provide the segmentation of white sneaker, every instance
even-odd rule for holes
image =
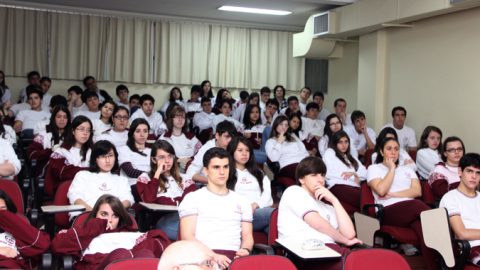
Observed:
[[[410,244],[401,244],[400,247],[403,251],[403,253],[407,256],[413,256],[418,254],[419,253],[418,249],[414,246]]]

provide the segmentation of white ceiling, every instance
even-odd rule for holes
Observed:
[[[349,4],[357,0],[338,0],[334,1],[322,0],[0,0],[0,3],[13,5],[35,7],[52,9],[75,10],[81,12],[91,12],[95,10],[109,14],[119,12],[135,13],[148,16],[161,17],[170,17],[221,22],[232,24],[258,26],[256,27],[283,30],[301,31],[310,15],[337,7],[342,5]],[[292,11],[292,14],[285,16],[257,15],[242,13],[235,13],[216,10],[223,5],[240,6],[273,9],[278,9]]]

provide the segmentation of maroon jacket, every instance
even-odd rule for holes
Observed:
[[[50,245],[50,239],[48,234],[42,231],[40,231],[28,223],[25,217],[15,214],[5,210],[6,211],[0,211],[0,229],[11,234],[15,238],[17,250],[19,251],[19,255],[14,258],[10,258],[0,255],[0,268],[15,269],[21,268],[24,269],[30,269],[36,265],[40,258],[41,254],[47,251]]]
[[[182,196],[174,198],[170,198],[165,196],[156,197],[159,189],[159,179],[153,178],[147,183],[145,183],[138,181],[136,185],[137,191],[142,201],[148,203],[155,203],[165,205],[178,205],[189,192],[197,190],[195,184],[190,185],[184,189]]]

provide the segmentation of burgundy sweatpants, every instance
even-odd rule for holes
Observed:
[[[354,212],[360,212],[360,203],[361,193],[360,188],[347,185],[341,185],[337,184],[330,188],[330,190],[335,197],[337,197],[340,202],[346,211],[349,215],[353,215]]]
[[[396,203],[388,206],[384,208],[383,223],[385,225],[389,225],[403,227],[407,227],[412,228],[415,232],[417,236],[420,241],[420,246],[423,258],[428,269],[438,269],[436,265],[434,251],[426,246],[424,242],[423,237],[422,229],[420,219],[420,212],[430,209],[426,204],[419,200],[413,199],[415,200],[410,200]]]
[[[298,163],[294,163],[289,165],[288,165],[280,169],[278,174],[277,176],[278,178],[282,178],[281,184],[286,185],[284,186],[288,187],[292,185],[295,185],[296,181],[296,177],[295,174],[296,168],[298,165]]]

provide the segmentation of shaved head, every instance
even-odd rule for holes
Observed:
[[[171,270],[180,269],[180,266],[184,264],[194,264],[199,263],[210,258],[214,255],[213,251],[203,244],[197,241],[187,241],[183,240],[181,241],[177,241],[169,245],[165,250],[162,255],[158,266],[158,270]]]

